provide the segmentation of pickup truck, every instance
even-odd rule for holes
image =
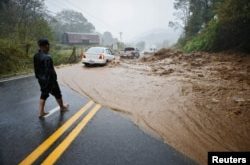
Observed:
[[[136,48],[130,47],[126,47],[122,53],[121,51],[121,58],[139,58],[140,56],[139,50]]]

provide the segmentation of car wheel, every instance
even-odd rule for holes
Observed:
[[[90,64],[86,63],[85,62],[85,67],[90,67]]]
[[[108,64],[108,60],[106,60],[105,63],[101,64],[100,66],[106,66]]]

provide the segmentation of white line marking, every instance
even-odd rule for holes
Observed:
[[[23,76],[19,76],[11,78],[4,78],[1,80],[0,81],[1,82],[6,82],[20,79],[27,78],[35,75],[33,74],[31,75]]]
[[[49,114],[48,114],[43,117],[46,118],[53,114],[54,113],[58,111],[59,111],[60,107],[58,105],[57,107],[49,111]]]

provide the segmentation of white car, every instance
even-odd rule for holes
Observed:
[[[87,66],[94,64],[100,64],[104,65],[108,63],[110,61],[114,60],[115,58],[115,57],[112,52],[109,48],[101,47],[92,47],[88,49],[83,56],[82,61],[82,63],[86,65]]]

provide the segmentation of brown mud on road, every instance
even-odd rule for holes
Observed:
[[[204,53],[184,54],[178,51],[162,50],[154,55],[137,60],[122,60],[118,63],[109,65],[105,67],[93,67],[87,68],[79,64],[57,69],[58,76],[60,82],[81,94],[86,94],[98,102],[124,114],[129,115],[136,124],[159,135],[168,144],[195,160],[200,164],[207,164],[207,151],[250,151],[250,145],[250,55],[228,53],[212,54]]]

